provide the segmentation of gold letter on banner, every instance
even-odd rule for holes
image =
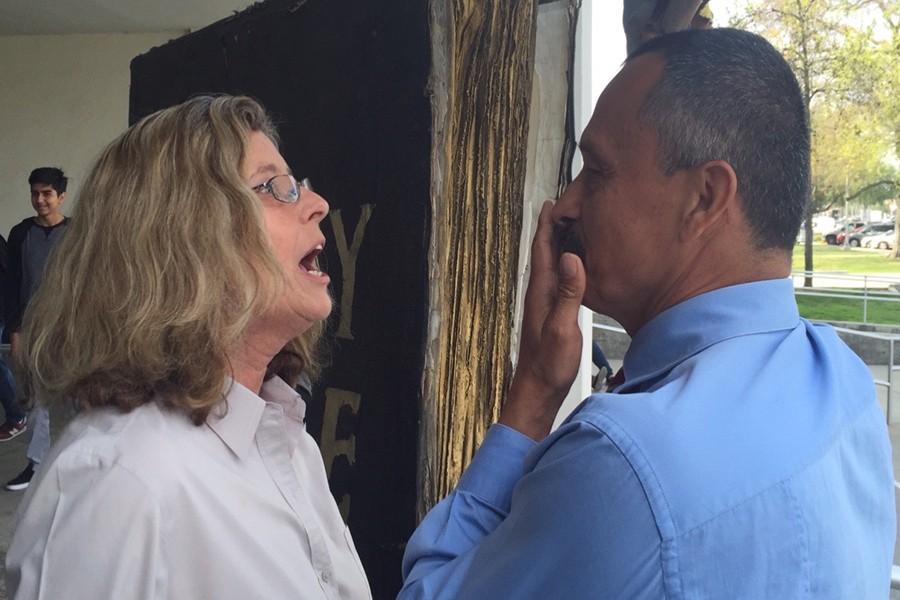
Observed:
[[[336,457],[340,455],[346,456],[351,467],[355,461],[355,434],[351,434],[347,439],[337,439],[337,430],[340,412],[344,406],[349,406],[354,415],[359,411],[361,399],[359,394],[345,390],[327,387],[321,438],[321,449],[327,477],[330,481],[333,464]],[[349,494],[345,494],[338,503],[339,509],[345,522],[348,518],[351,498]]]
[[[356,262],[363,239],[366,227],[374,208],[374,204],[363,204],[361,208],[361,213],[354,232],[352,244],[348,250],[340,208],[329,212],[329,218],[334,232],[343,275],[342,279],[341,306],[340,320],[336,333],[337,338],[354,339],[351,330],[353,301],[354,295]]]

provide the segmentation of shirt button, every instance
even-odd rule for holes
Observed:
[[[327,571],[323,571],[320,573],[320,577],[322,581],[322,582],[326,584],[329,583],[329,572]]]

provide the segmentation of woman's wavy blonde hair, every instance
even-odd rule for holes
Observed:
[[[267,310],[284,284],[284,275],[270,247],[258,199],[240,175],[249,133],[259,130],[277,143],[275,128],[262,107],[249,97],[199,97],[147,116],[111,143],[102,153],[85,181],[68,227],[48,263],[44,279],[24,318],[21,361],[24,388],[37,403],[73,400],[78,407],[114,406],[126,412],[155,399],[187,413],[196,425],[204,422],[211,409],[223,399],[225,377],[232,375],[227,353],[240,344],[251,317]],[[303,370],[315,374],[314,350],[324,325],[318,322],[273,360],[268,375],[282,373],[293,379]]]

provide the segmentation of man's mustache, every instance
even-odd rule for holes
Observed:
[[[574,253],[584,261],[585,257],[585,250],[583,242],[573,223],[564,223],[555,225],[554,235],[557,243],[557,247],[560,255],[566,252]]]

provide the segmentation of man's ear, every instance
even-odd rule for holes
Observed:
[[[693,200],[686,206],[682,221],[681,236],[683,240],[696,239],[704,235],[713,228],[727,223],[729,219],[735,217],[735,212],[738,208],[737,199],[737,176],[731,165],[727,161],[718,160],[705,163],[694,168],[689,179]]]
[[[65,200],[66,192],[60,192],[62,193],[58,193],[58,196],[60,204]]]

